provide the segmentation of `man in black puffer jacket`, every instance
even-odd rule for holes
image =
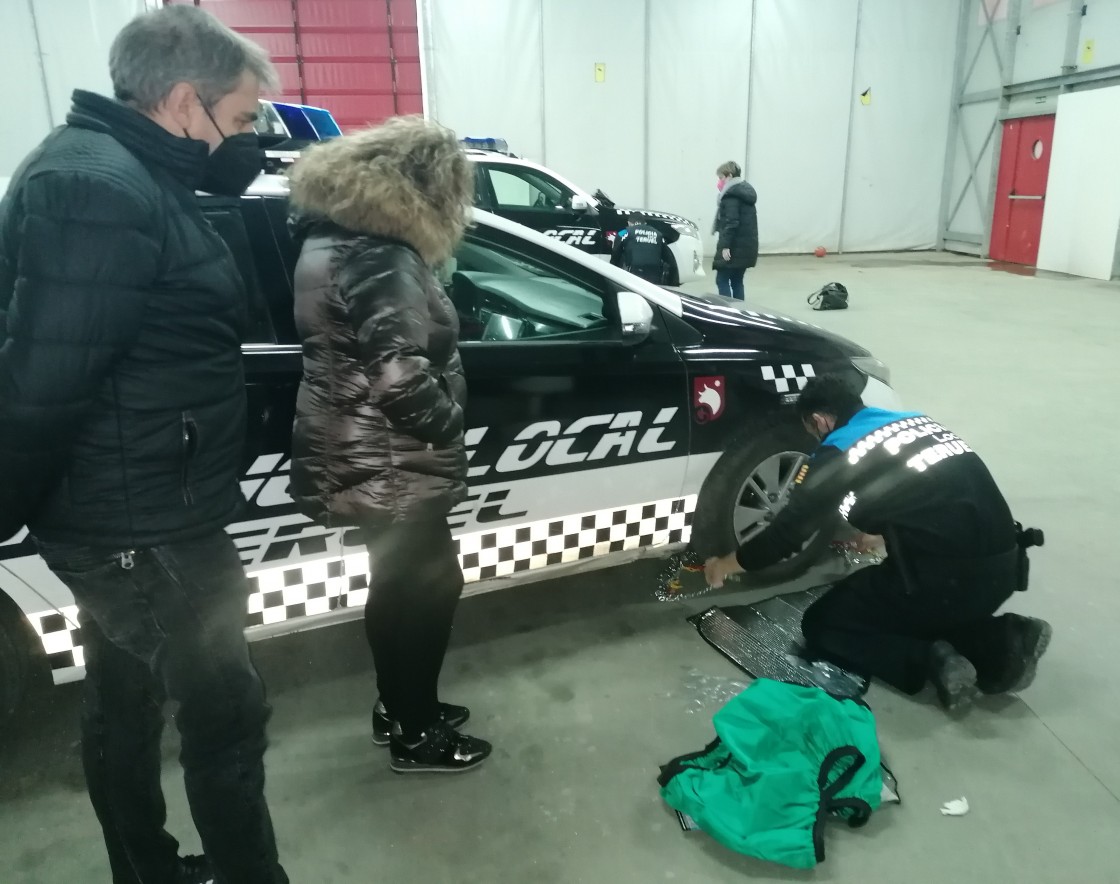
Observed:
[[[0,209],[0,528],[6,538],[26,522],[47,564],[76,597],[87,673],[82,752],[90,795],[102,826],[115,882],[284,882],[263,793],[263,756],[268,708],[243,635],[248,587],[236,548],[224,530],[239,511],[245,401],[240,345],[247,314],[245,291],[229,250],[199,211],[195,190],[240,195],[261,169],[254,128],[261,86],[276,82],[265,53],[194,7],[177,6],[135,18],[114,41],[109,60],[117,101],[78,90],[66,125],[49,135],[16,172]],[[208,858],[179,859],[177,842],[167,832],[159,780],[163,699],[176,701],[189,801]]]
[[[717,275],[717,289],[721,295],[745,301],[744,278],[746,270],[755,266],[758,258],[759,244],[756,204],[757,196],[755,189],[743,179],[741,167],[732,160],[717,168],[717,186],[719,190],[716,218],[713,231],[718,237],[713,267]]]

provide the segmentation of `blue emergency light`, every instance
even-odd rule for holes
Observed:
[[[509,150],[508,144],[505,139],[497,138],[482,138],[466,137],[459,140],[465,148],[486,151],[508,154]]]

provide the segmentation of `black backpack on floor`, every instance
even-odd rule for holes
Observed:
[[[833,282],[828,284],[810,296],[807,300],[815,311],[848,309],[848,291],[842,283]]]

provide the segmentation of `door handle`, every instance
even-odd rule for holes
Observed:
[[[1045,195],[1030,195],[1010,194],[1008,198],[1015,200],[1043,200]]]

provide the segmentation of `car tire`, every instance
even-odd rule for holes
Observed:
[[[736,549],[746,539],[759,532],[785,504],[797,473],[816,446],[815,440],[794,424],[779,424],[761,432],[735,438],[706,478],[700,493],[691,533],[691,548],[704,557],[724,555]],[[820,559],[835,533],[837,517],[814,535],[799,552],[770,567],[750,574],[752,585],[782,583],[800,576]],[[752,523],[755,511],[763,517]]]
[[[30,628],[24,620],[18,608],[6,598],[0,597],[0,722],[16,714],[26,691],[31,667],[31,647]]]

